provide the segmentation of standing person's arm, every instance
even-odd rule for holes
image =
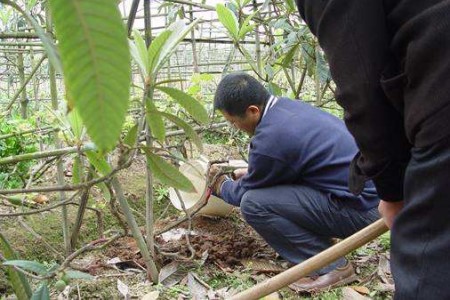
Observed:
[[[363,0],[296,0],[301,15],[316,36],[328,59],[332,76],[338,88],[337,101],[345,109],[345,121],[349,130],[355,138],[360,151],[351,166],[350,185],[351,192],[360,193],[363,188],[363,180],[372,179],[375,184],[380,198],[387,201],[403,201],[403,186],[405,169],[410,157],[410,145],[406,139],[401,108],[396,109],[392,100],[387,98],[380,83],[383,71],[387,66],[392,65],[392,55],[389,50],[390,37],[387,29],[383,1]],[[400,82],[390,82],[391,86],[395,85],[401,89],[403,83],[400,76]],[[398,101],[403,103],[400,94]]]

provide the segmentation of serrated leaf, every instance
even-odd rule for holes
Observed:
[[[165,93],[178,102],[181,106],[185,108],[190,115],[196,120],[201,123],[207,123],[209,118],[206,109],[196,99],[180,90],[173,88],[167,87],[163,87],[157,86],[159,87],[155,87]]]
[[[110,173],[111,173],[112,169],[108,162],[106,160],[103,155],[98,152],[92,151],[86,151],[85,154],[87,157],[89,161],[95,168],[98,172],[104,176]]]
[[[6,275],[10,284],[14,292],[18,299],[28,299],[32,296],[32,291],[29,283],[26,277],[21,273],[10,267],[5,268]],[[0,251],[4,257],[9,260],[13,259],[17,259],[17,255],[13,250],[4,236],[0,232]]]
[[[83,126],[81,118],[76,108],[74,108],[68,113],[67,118],[68,120],[74,136],[77,140],[80,140],[83,132]]]
[[[161,116],[157,113],[158,111],[154,103],[149,99],[147,99],[146,104],[147,108],[146,115],[147,124],[148,123],[151,130],[152,136],[153,136],[160,141],[164,141],[165,137],[165,127],[164,122]]]
[[[147,161],[149,166],[153,173],[161,182],[177,189],[182,190],[188,192],[194,192],[195,189],[192,183],[176,168],[157,155],[153,154],[149,149],[144,149],[148,159]]]
[[[289,67],[294,57],[294,56],[297,52],[299,45],[296,45],[290,49],[284,58],[281,64],[282,64],[283,67]]]
[[[246,18],[242,24],[241,28],[239,30],[239,35],[238,33],[239,39],[244,39],[247,33],[253,30],[255,27],[254,25],[250,25],[249,23],[250,21],[256,13],[257,12],[255,12],[246,17]]]
[[[148,50],[148,73],[153,74],[158,67],[158,65],[157,64],[161,55],[161,52],[164,46],[164,45],[170,36],[171,36],[172,32],[171,30],[166,30],[162,32],[152,41],[152,42]]]
[[[68,270],[66,271],[65,272],[66,276],[71,279],[82,279],[91,280],[95,279],[95,277],[87,273],[82,272],[74,270]]]
[[[127,39],[127,33],[115,1],[103,0],[90,1],[68,0],[50,0],[50,5],[59,43],[58,46],[61,54],[67,97],[73,105],[77,108],[91,138],[98,148],[104,151],[113,148],[118,140],[128,107],[131,75],[130,56]]]
[[[175,115],[163,112],[160,112],[160,114],[175,124],[179,127],[183,129],[186,134],[187,137],[191,139],[198,148],[200,152],[203,152],[203,146],[200,138],[193,128],[188,123],[176,116]]]
[[[243,54],[246,59],[247,63],[251,66],[253,70],[257,70],[257,67],[255,63],[255,58],[243,47],[241,47],[240,50],[241,50]]]
[[[149,69],[148,57],[148,53],[146,45],[144,40],[138,30],[133,30],[133,33],[134,43],[136,47],[139,56],[142,61],[144,69],[145,69],[147,73]]]
[[[194,27],[199,23],[201,19],[199,18],[192,22],[188,25],[185,25],[184,21],[179,21],[174,23],[170,25],[168,29],[171,33],[169,37],[164,44],[161,50],[160,56],[157,61],[153,63],[153,76],[156,77],[156,74],[159,70],[175,51],[177,46]]]
[[[135,124],[128,132],[125,137],[123,141],[124,143],[130,147],[134,147],[135,146],[138,134],[137,133],[138,128],[138,124]]]
[[[296,11],[296,4],[295,6],[294,0],[287,0],[285,1],[289,10],[289,12],[292,12]]]
[[[330,80],[331,76],[328,65],[322,53],[319,48],[320,47],[316,47],[316,65],[315,76],[319,79],[320,83],[324,83],[328,80]]]
[[[129,44],[130,52],[131,56],[138,66],[142,76],[145,78],[148,76],[147,69],[148,69],[142,58],[139,54],[139,52],[136,45],[133,41],[129,40]],[[132,85],[136,87],[138,86]]]
[[[219,20],[224,26],[234,41],[238,41],[238,22],[236,17],[233,12],[222,4],[218,3],[216,7],[216,11],[218,15]]]
[[[48,272],[47,268],[42,264],[34,261],[20,260],[10,260],[3,262],[3,265],[10,266],[15,266],[25,270],[25,271],[29,271],[35,273],[39,275],[46,275]]]
[[[31,298],[31,300],[50,300],[50,296],[48,288],[46,283],[42,283],[39,287],[33,294]]]

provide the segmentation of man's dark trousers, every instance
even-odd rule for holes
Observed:
[[[294,185],[283,185],[273,187],[251,190],[245,193],[241,202],[241,211],[245,219],[267,242],[279,254],[285,259],[295,264],[299,263],[332,246],[331,237],[345,238],[370,224],[379,218],[377,207],[364,211],[360,211],[351,207],[343,200],[336,199],[328,193],[324,193],[306,186]],[[342,258],[317,272],[320,275],[342,266],[347,262]]]
[[[396,287],[395,299],[450,299],[450,150],[450,136],[429,147],[413,148],[411,160],[406,171],[405,184],[405,207],[396,219],[392,231],[392,250],[391,261]]]

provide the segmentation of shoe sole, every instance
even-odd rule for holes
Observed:
[[[304,289],[296,288],[294,284],[289,285],[289,288],[298,293],[315,293],[320,292],[329,291],[338,287],[346,285],[355,281],[357,281],[357,275],[355,274],[338,282],[329,286],[323,288],[311,289],[310,290]]]

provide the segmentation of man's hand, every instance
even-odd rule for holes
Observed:
[[[385,222],[387,226],[391,229],[395,218],[401,210],[403,207],[404,203],[403,201],[395,202],[390,202],[382,200],[381,200],[379,204],[378,209]]]
[[[244,176],[248,173],[248,168],[239,168],[241,169],[237,169],[233,171],[232,176],[233,179],[236,180]]]
[[[220,196],[220,190],[222,183],[228,178],[226,177],[228,176],[224,175],[219,176],[215,182],[213,182],[215,175],[221,172],[221,168],[220,167],[216,165],[212,165],[210,168],[209,172],[209,176],[208,181],[209,182],[213,185],[211,186],[213,194],[217,196]]]
[[[219,197],[220,197],[221,192],[220,188],[221,189],[222,184],[227,178],[227,176],[225,175],[220,175],[212,186],[212,190],[213,194]]]

